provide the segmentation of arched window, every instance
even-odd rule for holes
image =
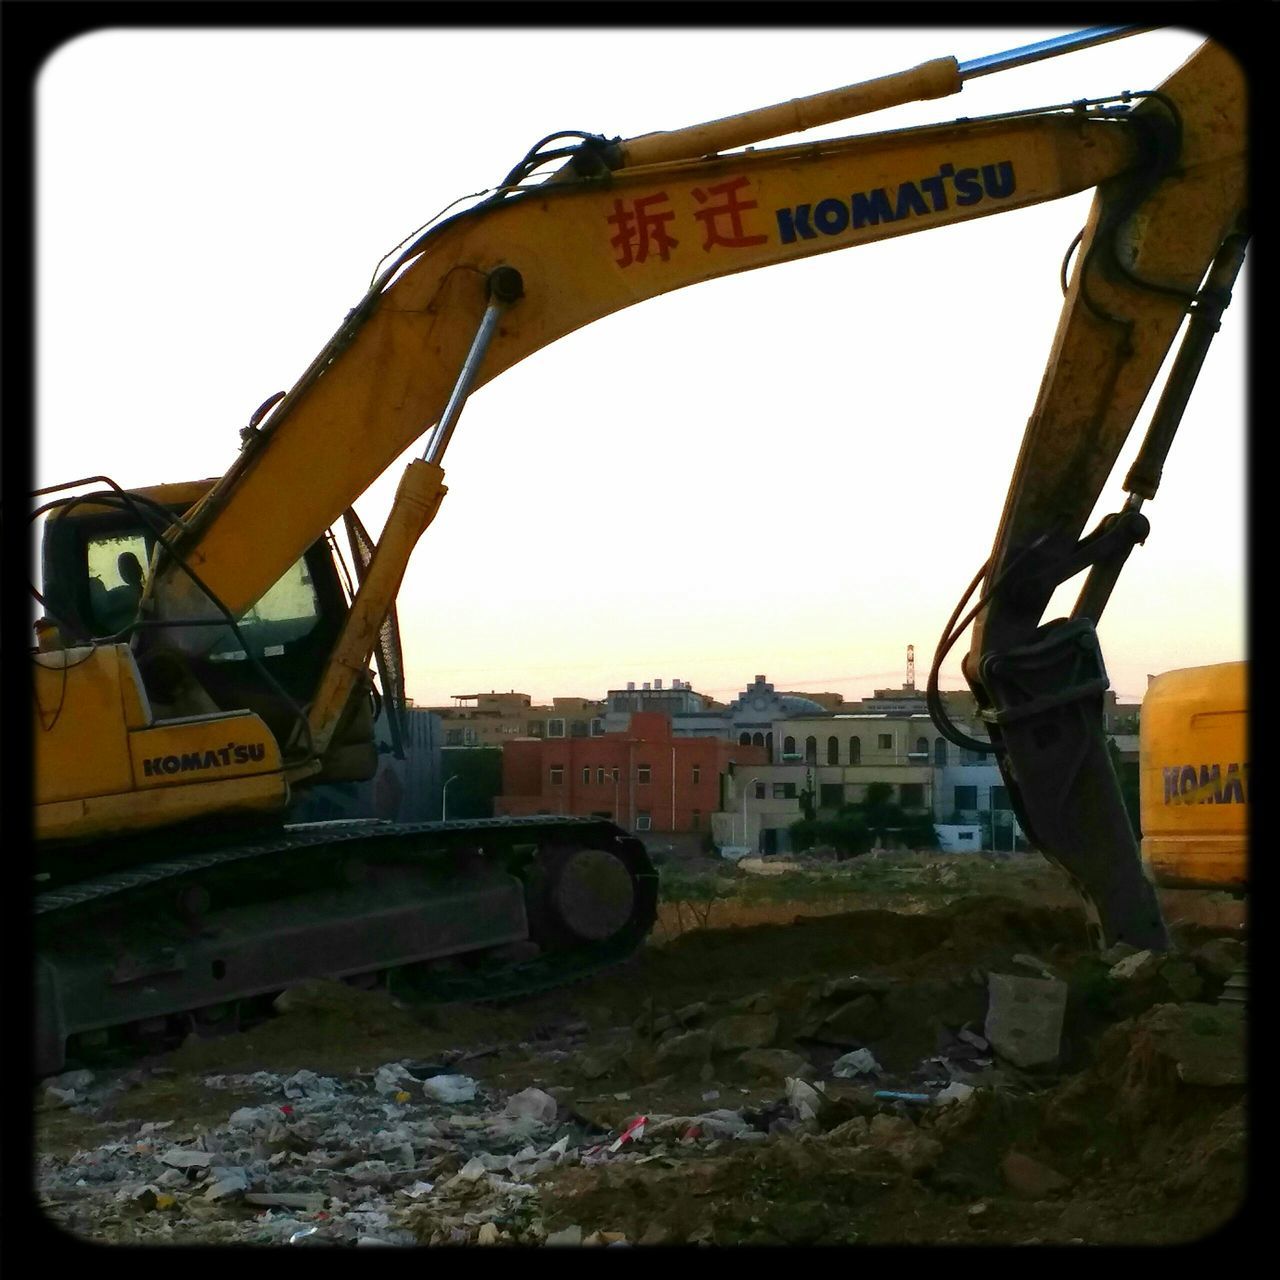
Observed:
[[[927,756],[929,751],[929,745],[926,737],[921,737],[917,739],[915,749],[916,754]]]
[[[827,747],[827,761],[828,765],[839,765],[839,745],[837,737],[833,735],[828,738]]]
[[[750,745],[751,739],[750,733],[746,731],[740,732],[739,741],[739,745]]]
[[[771,731],[766,734],[766,748],[772,760],[773,754],[773,736]]]
[[[784,755],[796,755],[796,743],[795,738],[791,736],[784,737],[783,751]]]
[[[806,763],[817,764],[817,738],[811,735],[806,738],[805,745],[805,759]]]
[[[861,749],[860,738],[856,735],[849,738],[849,765],[860,765],[861,753]]]
[[[764,746],[764,736],[762,732],[757,732],[752,735],[752,745]]]
[[[947,741],[940,737],[935,740],[934,749],[934,763],[938,766],[945,766],[947,763]]]

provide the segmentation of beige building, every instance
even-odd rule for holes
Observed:
[[[500,747],[506,742],[520,738],[557,738],[597,736],[603,732],[604,702],[575,697],[555,697],[550,705],[534,705],[529,695],[514,691],[490,692],[456,696],[451,705],[428,708],[441,718],[444,748],[475,747]]]

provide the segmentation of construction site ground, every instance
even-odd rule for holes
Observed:
[[[193,1036],[179,1049],[132,1062],[77,1070],[36,1086],[35,1210],[59,1232],[99,1243],[358,1245],[471,1244],[515,1245],[1172,1244],[1199,1240],[1238,1220],[1248,1193],[1244,1012],[1228,986],[1243,957],[1241,907],[1225,895],[1185,893],[1164,898],[1178,948],[1171,958],[1091,951],[1081,910],[1064,876],[1038,855],[875,854],[847,861],[761,858],[739,866],[712,859],[663,863],[661,916],[648,947],[626,965],[569,988],[505,1004],[424,1006],[390,992],[321,981],[286,994],[276,1015],[232,1034]],[[1021,1067],[985,1036],[993,974],[1065,984],[1067,1001],[1056,1059]]]

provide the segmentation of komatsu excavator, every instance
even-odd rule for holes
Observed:
[[[102,476],[41,492],[43,578],[34,662],[38,1072],[61,1070],[71,1041],[197,1023],[309,977],[356,978],[453,957],[455,978],[468,993],[534,990],[628,955],[655,920],[655,874],[638,840],[606,821],[557,817],[438,823],[288,823],[287,805],[304,788],[373,772],[370,659],[385,634],[408,557],[445,497],[443,460],[468,394],[543,346],[618,309],[713,278],[1010,211],[1095,188],[1091,212],[1063,280],[1066,302],[989,558],[946,627],[930,679],[931,702],[952,736],[936,689],[939,663],[971,621],[974,633],[963,665],[1000,766],[1022,828],[1078,885],[1100,940],[1161,948],[1168,938],[1123,805],[1102,732],[1104,669],[1095,627],[1126,556],[1149,532],[1140,506],[1155,494],[1166,452],[1245,253],[1245,84],[1229,53],[1209,41],[1158,88],[1055,107],[774,148],[752,144],[895,105],[958,93],[967,79],[1128,33],[1108,27],[965,64],[946,56],[894,75],[700,125],[628,139],[561,133],[536,144],[487,198],[430,226],[393,259],[291,389],[255,413],[234,463],[218,480],[131,491]],[[348,603],[335,566],[330,529],[394,459],[425,434],[375,546],[355,521],[359,586]],[[1164,360],[1185,324],[1179,351],[1126,485],[1130,500],[1087,534],[1083,529]],[[1070,618],[1040,621],[1057,585],[1088,570]]]

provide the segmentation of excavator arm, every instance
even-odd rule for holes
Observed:
[[[1243,250],[1244,87],[1228,54],[1208,43],[1156,92],[1064,108],[731,154],[721,149],[912,98],[939,97],[960,87],[954,59],[939,59],[904,75],[704,126],[622,142],[585,137],[551,179],[527,182],[540,157],[533,152],[492,198],[429,229],[391,263],[294,387],[246,437],[237,463],[172,533],[173,552],[152,574],[146,606],[163,627],[146,638],[197,653],[219,632],[215,621],[245,611],[401,452],[433,426],[437,429],[383,536],[325,689],[312,706],[311,732],[323,739],[363,666],[412,548],[444,495],[441,455],[466,394],[559,337],[632,304],[702,281],[1098,189],[1079,247],[1060,325],[997,534],[965,666],[1020,818],[1041,847],[1064,865],[1096,908],[1103,937],[1162,946],[1164,929],[1141,867],[1101,735],[1101,696],[1106,680],[1093,628],[1124,556],[1146,533],[1134,504],[1082,541],[1080,534],[1188,311],[1193,335],[1206,333]],[[1131,490],[1148,498],[1204,340],[1194,336]],[[1093,566],[1074,618],[1041,626],[1040,617],[1059,582]]]

